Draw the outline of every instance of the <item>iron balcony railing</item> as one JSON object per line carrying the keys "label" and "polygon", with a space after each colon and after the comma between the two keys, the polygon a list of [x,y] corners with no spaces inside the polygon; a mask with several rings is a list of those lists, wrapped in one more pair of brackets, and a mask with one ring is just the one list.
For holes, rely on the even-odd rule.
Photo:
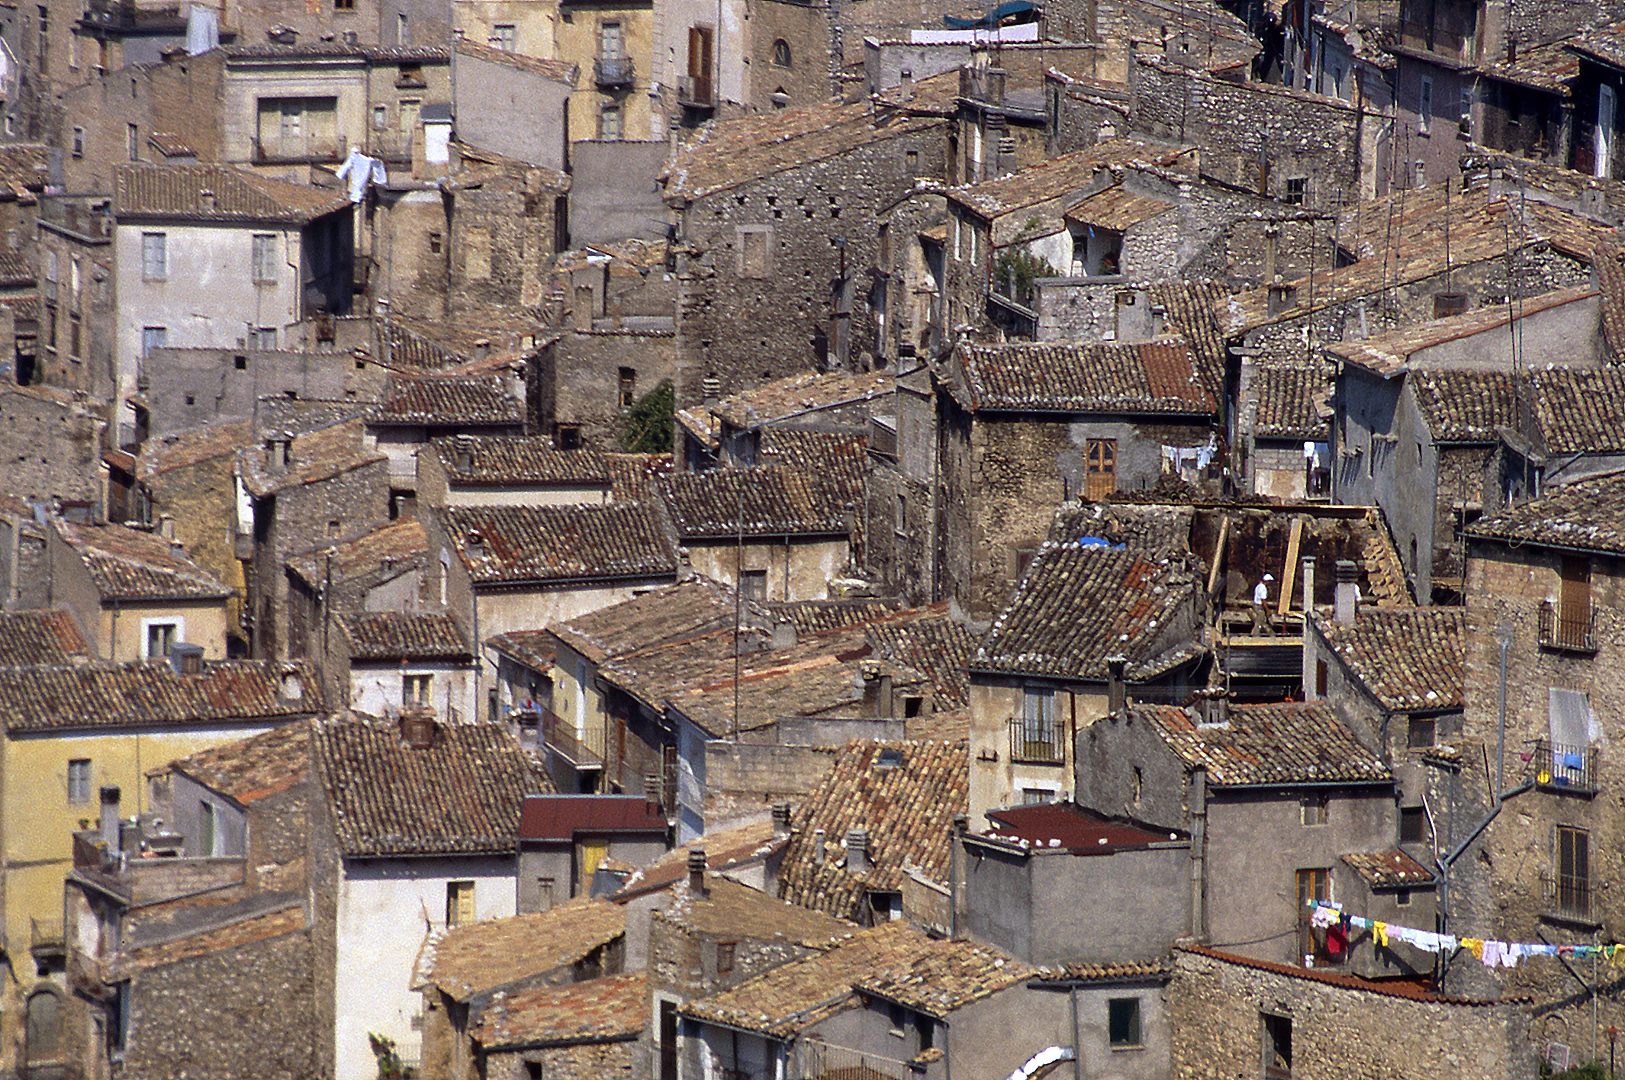
{"label": "iron balcony railing", "polygon": [[1596,748],[1540,740],[1535,743],[1531,764],[1534,782],[1541,788],[1561,790],[1584,794],[1595,794],[1598,790],[1596,768],[1598,752]]}
{"label": "iron balcony railing", "polygon": [[1553,873],[1543,876],[1545,906],[1549,912],[1560,915],[1583,918],[1589,918],[1592,912],[1589,877],[1580,875]]}
{"label": "iron balcony railing", "polygon": [[1539,643],[1544,647],[1574,651],[1596,652],[1595,635],[1595,609],[1588,604],[1584,608],[1555,606],[1548,601],[1543,603],[1539,611],[1538,622]]}
{"label": "iron balcony railing", "polygon": [[1065,764],[1064,743],[1060,727],[1052,723],[1033,724],[1023,719],[1015,719],[1009,722],[1011,760],[1049,764]]}
{"label": "iron balcony railing", "polygon": [[633,61],[631,57],[599,57],[594,60],[594,77],[596,85],[600,87],[614,87],[631,85],[634,80]]}

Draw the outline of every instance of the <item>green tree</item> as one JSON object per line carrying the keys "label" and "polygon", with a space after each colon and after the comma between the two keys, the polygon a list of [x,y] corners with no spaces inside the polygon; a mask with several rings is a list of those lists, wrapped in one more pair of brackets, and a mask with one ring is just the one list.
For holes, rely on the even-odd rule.
{"label": "green tree", "polygon": [[641,453],[667,453],[671,451],[675,401],[673,382],[664,380],[636,401],[628,412],[623,422],[622,445],[626,451]]}

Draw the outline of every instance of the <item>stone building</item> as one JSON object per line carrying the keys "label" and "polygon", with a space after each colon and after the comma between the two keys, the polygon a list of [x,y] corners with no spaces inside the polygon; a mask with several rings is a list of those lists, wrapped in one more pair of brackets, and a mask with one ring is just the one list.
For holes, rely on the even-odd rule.
{"label": "stone building", "polygon": [[984,814],[1011,805],[1064,800],[1071,791],[1075,769],[1074,740],[1099,717],[1120,707],[1126,680],[1137,696],[1179,700],[1204,680],[1206,650],[1200,641],[1206,606],[1192,566],[1182,554],[1110,548],[1101,538],[1044,544],[1036,549],[1008,604],[998,611],[970,661],[971,819],[979,828]]}
{"label": "stone building", "polygon": [[478,721],[482,712],[475,696],[475,653],[465,632],[450,615],[432,612],[370,611],[338,618],[331,630],[322,627],[327,639],[322,669],[330,682],[329,698],[372,716],[417,705],[429,705],[452,723]]}
{"label": "stone building", "polygon": [[475,149],[556,172],[565,171],[572,134],[568,121],[569,99],[575,83],[576,64],[572,61],[545,59],[494,48],[460,37],[453,52],[453,82],[457,89],[454,102],[459,140]]}
{"label": "stone building", "polygon": [[643,973],[601,977],[564,986],[497,992],[470,1033],[477,1049],[480,1076],[531,1075],[537,1072],[566,1080],[631,1079],[648,1074],[644,1037],[649,1023],[646,977]]}
{"label": "stone building", "polygon": [[656,790],[644,794],[555,794],[527,796],[522,806],[517,835],[518,904],[521,911],[544,911],[571,898],[603,894],[595,875],[606,861],[632,868],[643,866],[669,851],[670,828]]}
{"label": "stone building", "polygon": [[107,421],[85,393],[45,387],[0,384],[0,419],[7,431],[6,448],[2,458],[6,470],[5,493],[29,503],[71,503],[97,505],[106,497],[103,472],[93,453],[106,434]]}
{"label": "stone building", "polygon": [[[857,344],[875,338],[861,290],[868,267],[876,264],[877,213],[913,189],[918,179],[943,176],[949,119],[933,111],[856,104],[795,109],[720,123],[683,147],[663,175],[665,198],[676,216],[679,288],[676,349],[676,401],[679,409],[793,374],[866,368]],[[780,315],[767,323],[756,316],[766,308]]]}
{"label": "stone building", "polygon": [[[1463,750],[1489,759],[1489,776],[1463,770],[1463,803],[1456,820],[1490,821],[1481,841],[1469,846],[1451,870],[1448,917],[1455,932],[1521,941],[1582,942],[1611,939],[1620,915],[1611,899],[1619,869],[1605,854],[1616,841],[1619,819],[1607,796],[1619,771],[1610,751],[1621,695],[1617,675],[1622,601],[1619,514],[1623,489],[1618,475],[1575,483],[1512,509],[1490,513],[1468,528]],[[1538,1014],[1535,1042],[1567,1044],[1577,1060],[1596,1060],[1607,1053],[1605,1027],[1619,1024],[1619,1008],[1582,964],[1570,971],[1538,957],[1503,975],[1465,962],[1451,967],[1450,983],[1476,995],[1513,994],[1532,996]]]}
{"label": "stone building", "polygon": [[[1527,1003],[1516,998],[1488,1003],[1440,994],[1409,981],[1365,980],[1338,973],[1306,970],[1194,946],[1174,950],[1175,971],[1167,989],[1167,1009],[1174,1032],[1171,1076],[1184,1080],[1222,1071],[1227,1074],[1278,1076],[1325,1078],[1361,1074],[1425,1075],[1456,1078],[1532,1075],[1537,1069],[1537,1041]],[[1386,1033],[1384,1038],[1370,1038],[1374,1030]]]}

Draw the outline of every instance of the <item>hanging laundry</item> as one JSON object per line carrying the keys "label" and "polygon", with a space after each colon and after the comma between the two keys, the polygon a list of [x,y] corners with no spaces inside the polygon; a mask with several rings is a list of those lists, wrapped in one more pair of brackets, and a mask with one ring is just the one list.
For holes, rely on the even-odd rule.
{"label": "hanging laundry", "polygon": [[347,182],[350,201],[354,204],[362,201],[368,183],[387,184],[387,171],[382,160],[373,159],[362,153],[357,147],[352,147],[348,156],[335,172],[335,176],[342,182]]}

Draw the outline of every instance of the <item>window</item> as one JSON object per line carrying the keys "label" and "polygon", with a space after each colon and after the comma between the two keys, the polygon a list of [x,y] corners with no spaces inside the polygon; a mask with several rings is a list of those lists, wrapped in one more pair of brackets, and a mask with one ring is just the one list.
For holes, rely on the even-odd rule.
{"label": "window", "polygon": [[1329,900],[1329,886],[1330,870],[1321,868],[1300,869],[1295,872],[1299,939],[1299,955],[1312,958],[1316,961],[1330,962],[1332,958],[1325,950],[1326,935],[1323,930],[1317,930],[1311,926],[1312,902]]}
{"label": "window", "polygon": [[1114,1049],[1139,1048],[1142,1044],[1140,998],[1116,998],[1108,1000],[1108,1029],[1110,1046]]}
{"label": "window", "polygon": [[504,51],[512,52],[516,50],[516,26],[512,24],[498,24],[493,27],[489,42],[491,47]]}
{"label": "window", "polygon": [[618,378],[618,391],[620,406],[623,410],[632,408],[635,402],[636,371],[633,367],[619,367]]}
{"label": "window", "polygon": [[889,1026],[889,1033],[894,1036],[900,1037],[904,1036],[904,1028],[907,1016],[907,1010],[902,1006],[894,1002],[887,1002]]}
{"label": "window", "polygon": [[1021,789],[1022,800],[1022,805],[1044,805],[1056,800],[1056,792],[1048,788],[1041,788],[1025,787]]}
{"label": "window", "polygon": [[1427,825],[1425,807],[1400,807],[1399,830],[1399,842],[1419,844],[1426,842]]}
{"label": "window", "polygon": [[1432,717],[1411,717],[1408,722],[1407,745],[1411,748],[1423,748],[1435,745],[1437,721]]}
{"label": "window", "polygon": [[139,126],[134,123],[127,123],[127,148],[128,158],[131,162],[140,160],[140,149]]}
{"label": "window", "polygon": [[1564,555],[1559,568],[1559,597],[1557,611],[1556,640],[1561,644],[1579,644],[1589,636],[1591,628],[1591,568],[1589,557]]}
{"label": "window", "polygon": [[67,798],[70,803],[81,804],[89,802],[91,795],[91,759],[73,759],[68,762],[67,781]]}
{"label": "window", "polygon": [[1289,177],[1286,181],[1284,202],[1290,205],[1301,205],[1305,204],[1308,187],[1308,177]]}
{"label": "window", "polygon": [[252,262],[254,282],[260,284],[275,283],[278,277],[277,238],[274,234],[255,234],[252,238]]}
{"label": "window", "polygon": [[772,272],[773,229],[769,226],[743,226],[736,229],[738,244],[738,272],[741,277],[752,278],[768,278]]}
{"label": "window", "polygon": [[599,28],[599,57],[608,60],[617,60],[624,57],[624,38],[622,24],[617,21],[609,21],[601,24]]}
{"label": "window", "polygon": [[474,898],[475,882],[471,880],[449,881],[446,886],[446,926],[453,927],[473,923],[475,917]]}
{"label": "window", "polygon": [[80,126],[73,127],[72,157],[79,158],[83,156],[85,148],[85,129]]}
{"label": "window", "polygon": [[1300,798],[1300,812],[1301,824],[1307,826],[1323,825],[1327,823],[1328,818],[1329,796],[1322,794],[1310,794]]}
{"label": "window", "polygon": [[907,500],[905,494],[900,493],[896,495],[894,525],[894,531],[899,537],[907,534]]}
{"label": "window", "polygon": [[432,254],[441,254],[443,250],[443,241],[442,234],[438,232],[431,232],[428,236],[429,249]]}
{"label": "window", "polygon": [[1557,871],[1553,898],[1558,911],[1569,914],[1588,915],[1590,911],[1589,898],[1589,837],[1586,830],[1562,825],[1556,827],[1557,859]]}
{"label": "window", "polygon": [[258,350],[275,350],[277,341],[277,330],[273,327],[249,327],[246,335],[248,348]]}
{"label": "window", "polygon": [[383,131],[387,129],[388,125],[388,106],[381,104],[374,106],[373,113],[373,126],[374,130]]}
{"label": "window", "polygon": [[167,347],[167,328],[162,326],[148,326],[143,328],[142,335],[142,357],[147,356],[154,349]]}
{"label": "window", "polygon": [[409,46],[411,42],[409,16],[405,13],[398,13],[396,21],[397,46]]}
{"label": "window", "polygon": [[258,101],[257,130],[257,149],[262,160],[297,159],[315,157],[336,159],[338,154],[336,97],[314,98],[263,98]]}
{"label": "window", "polygon": [[333,7],[335,11],[353,11],[355,6],[355,0],[333,0]]}
{"label": "window", "polygon": [[1261,1013],[1263,1061],[1263,1076],[1269,1080],[1290,1080],[1292,1065],[1292,1023],[1290,1017]]}
{"label": "window", "polygon": [[549,911],[553,907],[555,879],[546,877],[537,879],[537,912]]}
{"label": "window", "polygon": [[429,674],[402,675],[402,705],[425,704],[432,704],[432,690],[433,676]]}
{"label": "window", "polygon": [[44,5],[38,5],[38,64],[41,75],[45,74],[48,69],[49,35],[49,8]]}
{"label": "window", "polygon": [[740,592],[744,599],[758,602],[766,600],[767,592],[767,571],[763,569],[741,571]]}
{"label": "window", "polygon": [[732,941],[724,941],[716,943],[716,972],[719,976],[733,972],[734,967],[736,943]]}
{"label": "window", "polygon": [[151,622],[146,624],[146,650],[145,654],[148,659],[167,659],[172,647],[178,641],[178,625],[173,622]]}
{"label": "window", "polygon": [[142,233],[143,278],[153,282],[167,280],[167,258],[166,233]]}
{"label": "window", "polygon": [[775,66],[788,69],[792,67],[792,62],[790,46],[783,38],[774,41],[772,49],[772,61]]}
{"label": "window", "polygon": [[1090,501],[1102,500],[1115,491],[1115,461],[1116,439],[1089,439],[1086,445],[1086,477],[1085,498]]}
{"label": "window", "polygon": [[1026,687],[1023,693],[1023,725],[1024,757],[1048,760],[1058,754],[1056,723],[1057,717],[1056,691],[1049,688]]}
{"label": "window", "polygon": [[215,807],[207,801],[199,800],[199,827],[198,848],[201,856],[208,857],[216,854],[216,828]]}
{"label": "window", "polygon": [[421,99],[401,99],[398,104],[398,126],[401,133],[411,134],[417,128],[421,112]]}
{"label": "window", "polygon": [[619,141],[622,137],[621,110],[619,106],[609,105],[601,109],[599,114],[598,139],[605,141]]}
{"label": "window", "polygon": [[1405,907],[1410,906],[1411,902],[1412,894],[1410,889],[1398,889],[1394,894],[1396,906]]}
{"label": "window", "polygon": [[80,313],[72,310],[69,314],[69,351],[71,356],[76,358],[81,355],[81,331],[82,327]]}
{"label": "window", "polygon": [[1418,131],[1422,134],[1427,134],[1431,123],[1433,107],[1433,80],[1425,77],[1420,80],[1418,111]]}

